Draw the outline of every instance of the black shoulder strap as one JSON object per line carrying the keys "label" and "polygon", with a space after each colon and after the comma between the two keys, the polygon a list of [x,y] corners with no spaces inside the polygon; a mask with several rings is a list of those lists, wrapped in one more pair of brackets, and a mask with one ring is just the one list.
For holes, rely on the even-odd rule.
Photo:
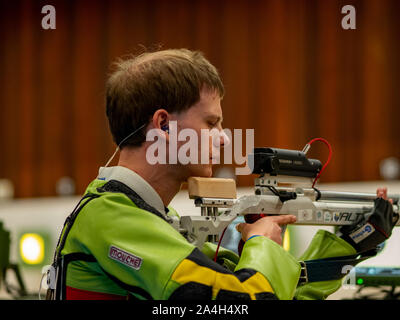
{"label": "black shoulder strap", "polygon": [[[66,295],[66,273],[68,264],[73,261],[98,262],[93,255],[79,252],[72,253],[62,256],[61,253],[64,247],[68,235],[78,215],[84,206],[92,200],[101,196],[97,194],[89,193],[82,198],[72,212],[67,218],[57,244],[54,259],[53,266],[57,270],[56,289],[54,293],[48,293],[49,298],[54,295],[57,300],[65,299]],[[97,188],[97,191],[101,193],[108,192],[115,192],[124,194],[139,208],[150,212],[168,222],[167,218],[153,207],[148,204],[134,191],[123,183],[116,180],[110,180],[101,187]],[[101,268],[108,277],[120,286],[130,292],[138,294],[147,299],[152,299],[152,296],[148,292],[141,288],[129,285],[124,283]],[[83,202],[86,198],[87,200]]]}
{"label": "black shoulder strap", "polygon": [[101,187],[97,188],[97,192],[111,192],[122,193],[126,195],[135,205],[141,209],[148,211],[156,215],[166,221],[169,222],[167,217],[161,213],[142,199],[136,192],[123,183],[119,181],[115,180],[110,180],[105,184]]}
{"label": "black shoulder strap", "polygon": [[[66,219],[56,247],[55,255],[54,259],[57,260],[57,259],[61,253],[61,252],[64,247],[66,239],[71,228],[76,219],[76,218],[84,206],[92,200],[99,197],[100,195],[89,193],[83,196],[72,212]],[[87,199],[83,204],[81,203],[86,199]]]}
{"label": "black shoulder strap", "polygon": [[[78,215],[81,211],[84,206],[92,200],[99,197],[99,195],[88,193],[80,200],[70,215],[66,219],[58,241],[55,251],[54,258],[52,266],[56,271],[55,282],[55,289],[49,288],[45,299],[53,299],[60,300],[65,299],[66,285],[66,271],[69,261],[65,261],[61,253],[63,249],[68,235]],[[86,255],[82,253],[78,253],[81,255]],[[85,201],[83,200],[88,199]]]}

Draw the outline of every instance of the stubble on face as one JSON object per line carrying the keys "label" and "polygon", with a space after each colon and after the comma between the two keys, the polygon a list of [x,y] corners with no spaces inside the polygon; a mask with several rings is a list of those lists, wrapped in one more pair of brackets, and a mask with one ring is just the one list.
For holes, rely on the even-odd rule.
{"label": "stubble on face", "polygon": [[[178,114],[176,118],[178,126],[178,130],[189,128],[196,131],[198,139],[198,164],[194,164],[180,165],[180,169],[186,180],[190,176],[212,177],[212,168],[213,146],[214,146],[214,156],[219,158],[219,154],[215,154],[216,150],[212,135],[208,136],[208,146],[202,145],[201,140],[202,129],[206,129],[210,131],[214,129],[218,130],[222,130],[222,117],[221,98],[217,92],[203,89],[200,94],[200,100],[194,105],[187,110]],[[201,164],[201,153],[208,153],[208,164]],[[178,142],[178,146],[183,144],[186,142]]]}

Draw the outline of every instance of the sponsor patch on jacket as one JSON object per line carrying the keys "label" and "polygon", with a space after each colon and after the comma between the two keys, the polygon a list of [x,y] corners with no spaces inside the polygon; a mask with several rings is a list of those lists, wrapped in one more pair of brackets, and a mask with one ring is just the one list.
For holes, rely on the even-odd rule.
{"label": "sponsor patch on jacket", "polygon": [[366,224],[354,232],[349,235],[353,240],[356,243],[358,243],[367,237],[372,233],[376,230],[375,229],[371,224],[368,223]]}
{"label": "sponsor patch on jacket", "polygon": [[142,259],[139,257],[125,251],[119,248],[112,245],[109,250],[108,257],[123,264],[136,270],[140,269],[142,263]]}

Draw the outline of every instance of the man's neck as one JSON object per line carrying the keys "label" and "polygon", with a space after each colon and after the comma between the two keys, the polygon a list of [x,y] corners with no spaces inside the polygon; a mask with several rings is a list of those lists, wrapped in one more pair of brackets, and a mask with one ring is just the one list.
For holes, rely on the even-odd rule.
{"label": "man's neck", "polygon": [[159,195],[165,207],[167,207],[174,197],[179,192],[182,182],[178,179],[174,179],[172,175],[170,175],[166,166],[158,165],[151,165],[147,163],[146,159],[141,152],[130,150],[125,150],[121,153],[118,166],[123,166],[135,172],[148,182]]}

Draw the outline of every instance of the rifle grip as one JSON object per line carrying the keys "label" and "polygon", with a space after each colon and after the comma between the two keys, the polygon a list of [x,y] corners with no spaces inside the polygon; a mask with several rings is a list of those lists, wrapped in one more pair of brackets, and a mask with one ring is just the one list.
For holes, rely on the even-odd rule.
{"label": "rifle grip", "polygon": [[[244,219],[246,223],[253,223],[263,217],[268,216],[265,214],[248,214],[244,216]],[[238,252],[239,256],[241,256],[242,250],[245,242],[241,239],[240,240],[238,244]]]}

